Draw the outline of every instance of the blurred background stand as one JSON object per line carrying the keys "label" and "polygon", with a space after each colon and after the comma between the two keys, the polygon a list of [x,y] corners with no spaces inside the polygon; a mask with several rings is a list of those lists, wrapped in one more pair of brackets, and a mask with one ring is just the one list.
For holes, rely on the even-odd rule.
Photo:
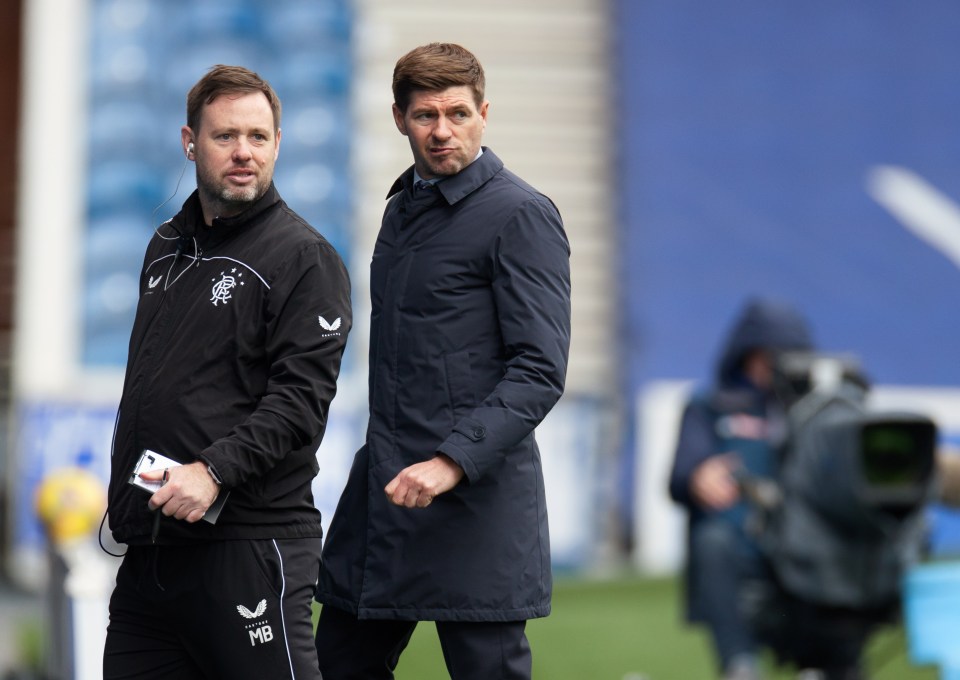
{"label": "blurred background stand", "polygon": [[113,584],[116,562],[100,549],[96,536],[106,509],[106,489],[97,475],[83,468],[67,467],[52,470],[39,486],[35,500],[37,515],[44,524],[49,540],[49,561],[48,586],[45,591],[46,636],[43,673],[52,680],[99,680],[102,676],[102,659],[108,619],[108,603]]}

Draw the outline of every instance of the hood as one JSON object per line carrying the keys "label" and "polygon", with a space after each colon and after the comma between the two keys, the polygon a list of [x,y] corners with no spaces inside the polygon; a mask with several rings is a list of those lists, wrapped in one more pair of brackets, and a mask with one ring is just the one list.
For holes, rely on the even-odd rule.
{"label": "hood", "polygon": [[784,302],[770,299],[752,299],[746,303],[729,332],[717,365],[717,378],[720,385],[729,386],[739,382],[741,374],[740,365],[746,353],[756,349],[766,349],[774,351],[813,350],[812,336],[807,322],[795,308]]}

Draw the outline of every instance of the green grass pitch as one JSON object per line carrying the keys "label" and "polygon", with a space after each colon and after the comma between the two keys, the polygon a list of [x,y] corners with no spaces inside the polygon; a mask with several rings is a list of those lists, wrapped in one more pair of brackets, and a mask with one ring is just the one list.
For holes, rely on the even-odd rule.
{"label": "green grass pitch", "polygon": [[[632,578],[596,581],[559,577],[554,590],[553,611],[550,617],[528,622],[527,633],[534,653],[534,680],[712,680],[717,677],[706,632],[701,628],[690,627],[683,622],[678,584],[675,579],[650,579]],[[873,638],[866,655],[869,680],[937,680],[937,668],[912,666],[907,657],[906,639],[902,626],[883,629]],[[433,623],[420,623],[396,671],[396,680],[444,680],[448,679]],[[766,664],[769,680],[789,680],[795,675],[789,668],[774,668],[770,662]]]}

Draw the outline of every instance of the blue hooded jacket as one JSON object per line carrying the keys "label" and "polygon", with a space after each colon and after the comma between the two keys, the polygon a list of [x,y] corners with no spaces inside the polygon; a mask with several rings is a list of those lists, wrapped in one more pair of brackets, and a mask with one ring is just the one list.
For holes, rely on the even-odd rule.
{"label": "blue hooded jacket", "polygon": [[[732,444],[729,439],[769,442],[769,430],[757,431],[751,418],[766,419],[772,405],[772,396],[757,389],[743,375],[742,362],[750,351],[761,349],[775,351],[810,350],[813,346],[807,322],[791,307],[775,300],[755,299],[748,302],[729,333],[717,364],[715,385],[695,393],[685,410],[670,480],[670,492],[673,499],[689,508],[698,510],[689,494],[690,478],[695,468],[707,458],[732,450],[723,446]],[[738,415],[751,417],[737,420]]]}
{"label": "blue hooded jacket", "polygon": [[[669,483],[670,496],[688,509],[691,531],[699,521],[720,515],[744,531],[749,508],[743,501],[726,510],[713,511],[700,507],[691,496],[690,484],[693,471],[709,457],[735,451],[746,472],[753,476],[771,478],[778,473],[779,451],[786,435],[786,423],[782,406],[771,392],[759,389],[748,380],[742,371],[743,361],[751,351],[762,349],[774,352],[811,350],[813,345],[806,321],[789,305],[769,299],[753,299],[747,303],[731,328],[719,357],[714,385],[695,392],[685,408]],[[691,618],[697,619],[697,595],[687,588]],[[697,560],[688,540],[688,562]]]}

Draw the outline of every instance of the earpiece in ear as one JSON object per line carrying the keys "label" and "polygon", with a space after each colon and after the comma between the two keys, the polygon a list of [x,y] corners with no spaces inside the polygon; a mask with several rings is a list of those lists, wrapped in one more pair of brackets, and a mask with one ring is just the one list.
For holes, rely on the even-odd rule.
{"label": "earpiece in ear", "polygon": [[187,152],[188,156],[194,153],[194,143],[190,142],[187,147]]}

